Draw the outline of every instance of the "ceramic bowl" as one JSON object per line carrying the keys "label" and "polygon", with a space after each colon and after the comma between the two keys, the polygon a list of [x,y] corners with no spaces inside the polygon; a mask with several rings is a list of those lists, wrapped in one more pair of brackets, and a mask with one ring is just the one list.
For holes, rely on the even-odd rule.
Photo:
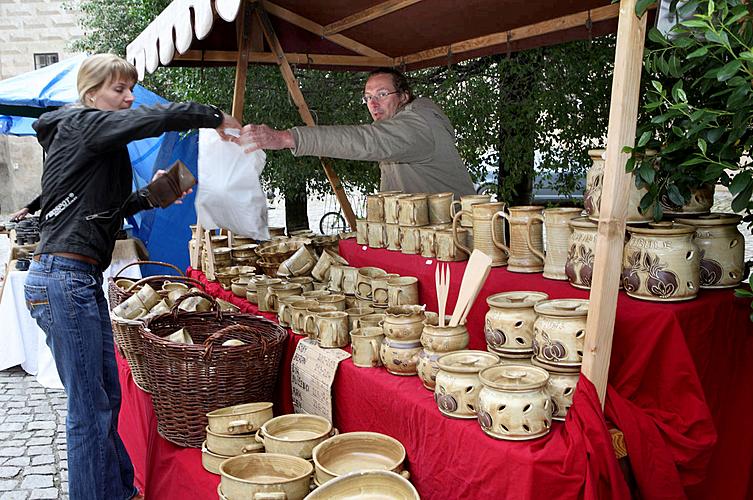
{"label": "ceramic bowl", "polygon": [[316,489],[308,496],[306,500],[360,500],[366,498],[376,498],[384,500],[420,500],[420,496],[414,486],[405,478],[391,471],[364,471],[347,474],[336,478]]}
{"label": "ceramic bowl", "polygon": [[238,456],[225,460],[220,466],[221,481],[220,486],[223,495],[229,500],[268,499],[275,498],[289,500],[301,500],[310,492],[310,479],[313,467],[309,461],[294,456],[265,453]]}
{"label": "ceramic bowl", "polygon": [[264,424],[257,435],[257,440],[264,444],[265,450],[269,453],[275,453],[296,456],[307,460],[312,458],[312,451],[315,446],[337,433],[330,422],[324,418],[316,415],[298,414],[289,414],[275,417]]}
{"label": "ceramic bowl", "polygon": [[320,485],[339,476],[354,472],[369,470],[387,470],[400,473],[406,478],[410,475],[402,469],[406,454],[405,449],[401,443],[392,437],[383,434],[371,432],[352,432],[338,435],[330,438],[315,447],[313,451],[313,458],[315,469],[315,481]]}
{"label": "ceramic bowl", "polygon": [[260,429],[262,425],[273,417],[273,403],[269,402],[258,402],[256,403],[247,403],[223,408],[207,413],[209,429],[216,433],[231,434],[251,433]]}

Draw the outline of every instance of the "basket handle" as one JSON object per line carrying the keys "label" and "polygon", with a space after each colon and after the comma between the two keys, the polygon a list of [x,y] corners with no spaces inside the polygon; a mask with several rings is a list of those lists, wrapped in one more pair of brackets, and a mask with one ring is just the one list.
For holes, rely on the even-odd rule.
{"label": "basket handle", "polygon": [[162,275],[156,275],[154,276],[149,276],[138,281],[125,290],[127,292],[131,292],[137,287],[144,284],[160,279],[166,279],[168,278],[175,281],[188,282],[194,285],[198,285],[205,290],[207,285],[193,278],[188,277],[184,276]]}
{"label": "basket handle", "polygon": [[178,298],[173,305],[170,311],[175,321],[178,322],[179,306],[181,302],[190,297],[202,297],[207,299],[212,303],[211,310],[215,312],[217,321],[222,322],[222,312],[215,298],[207,293],[198,290],[194,290],[187,293]]}
{"label": "basket handle", "polygon": [[165,262],[157,261],[135,261],[126,265],[117,272],[113,278],[114,279],[118,279],[123,271],[132,266],[137,265],[148,265],[148,264],[165,266],[170,268],[178,272],[181,277],[186,275],[177,267],[171,264]]}
{"label": "basket handle", "polygon": [[[207,337],[203,343],[205,350],[203,355],[205,360],[211,357],[214,347],[218,340],[229,334],[238,333],[256,333],[253,329],[247,326],[238,324],[233,324],[219,330]],[[258,334],[257,336],[262,348],[262,356],[266,355],[268,348],[268,344],[265,338]]]}

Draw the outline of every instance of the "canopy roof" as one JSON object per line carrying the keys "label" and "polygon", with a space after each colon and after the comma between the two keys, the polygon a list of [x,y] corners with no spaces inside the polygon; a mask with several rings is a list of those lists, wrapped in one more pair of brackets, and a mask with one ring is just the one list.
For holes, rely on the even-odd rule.
{"label": "canopy roof", "polygon": [[[255,7],[266,11],[290,63],[325,69],[371,69],[381,66],[393,66],[408,70],[447,64],[485,55],[510,52],[596,36],[616,31],[619,6],[607,0],[429,0],[260,0],[252,2]],[[238,58],[239,35],[236,21],[241,11],[242,0],[174,0],[127,48],[127,57],[137,68],[142,79],[145,71],[154,72],[159,65],[187,66],[236,65]],[[258,24],[251,24],[249,62],[273,64],[278,60],[264,39]]]}

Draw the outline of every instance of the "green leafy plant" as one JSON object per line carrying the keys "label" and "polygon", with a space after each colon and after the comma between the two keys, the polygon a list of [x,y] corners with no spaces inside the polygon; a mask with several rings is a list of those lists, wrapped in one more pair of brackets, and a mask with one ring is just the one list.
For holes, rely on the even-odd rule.
{"label": "green leafy plant", "polygon": [[[638,187],[646,187],[648,192],[641,201],[641,210],[645,211],[653,207],[656,220],[662,218],[663,204],[681,206],[689,200],[693,190],[705,184],[721,182],[733,193],[732,209],[738,212],[751,208],[750,201],[753,190],[753,163],[745,156],[753,142],[750,128],[753,117],[753,90],[750,85],[753,74],[753,6],[743,0],[691,0],[683,4],[674,1],[672,7],[681,20],[666,36],[654,27],[649,32],[644,61],[646,88],[638,125],[636,146],[625,151],[635,153],[628,161],[626,169],[634,173]],[[644,2],[637,8],[645,10],[649,2]],[[645,154],[653,149],[656,154]]]}

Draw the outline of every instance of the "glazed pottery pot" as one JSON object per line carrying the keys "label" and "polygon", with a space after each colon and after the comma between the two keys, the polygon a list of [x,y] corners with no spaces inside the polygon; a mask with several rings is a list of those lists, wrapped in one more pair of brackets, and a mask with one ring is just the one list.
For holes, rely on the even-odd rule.
{"label": "glazed pottery pot", "polygon": [[360,218],[356,220],[356,240],[357,244],[362,245],[366,245],[368,242],[368,223],[366,219],[360,219]]}
{"label": "glazed pottery pot", "polygon": [[551,427],[553,406],[549,395],[546,390],[549,375],[546,370],[534,366],[509,364],[491,367],[484,370],[479,374],[482,386],[478,396],[478,422],[485,433],[494,438],[508,440],[529,440],[546,435]]}
{"label": "glazed pottery pot", "polygon": [[585,299],[556,299],[538,302],[534,307],[537,317],[534,326],[533,354],[538,361],[548,366],[574,367],[581,366],[589,301]]}
{"label": "glazed pottery pot", "polygon": [[435,313],[426,313],[426,318],[423,325],[423,330],[420,338],[422,345],[425,349],[439,353],[446,353],[465,349],[469,342],[469,334],[465,323],[452,327],[448,326],[449,322],[450,316],[446,316],[445,321],[445,326],[442,327],[438,326],[438,315]]}
{"label": "glazed pottery pot", "polygon": [[220,464],[225,460],[232,457],[230,456],[220,455],[209,451],[206,447],[206,440],[202,444],[202,465],[204,469],[213,474],[220,475],[219,468]]}
{"label": "glazed pottery pot", "polygon": [[366,327],[354,329],[350,332],[352,351],[352,362],[356,367],[366,368],[382,366],[380,354],[381,345],[384,335],[381,327]]}
{"label": "glazed pottery pot", "polygon": [[[540,258],[544,260],[543,277],[548,279],[561,280],[568,280],[565,270],[567,261],[570,235],[572,231],[569,221],[580,216],[583,211],[579,208],[549,208],[544,210],[543,215],[534,215],[528,220],[538,219],[543,222],[546,235],[545,242],[546,254],[539,252],[533,240],[527,241],[529,250]],[[530,229],[528,235],[533,234]]]}
{"label": "glazed pottery pot", "polygon": [[546,370],[549,374],[549,379],[547,383],[546,390],[550,396],[553,404],[552,416],[553,420],[564,421],[573,399],[580,373],[580,367],[570,368],[556,367],[544,365],[534,359],[532,362],[533,366],[537,366]]}
{"label": "glazed pottery pot", "polygon": [[419,378],[425,388],[433,392],[436,384],[436,376],[439,370],[438,363],[438,358],[445,353],[439,353],[423,348],[418,354],[416,369]]}
{"label": "glazed pottery pot", "polygon": [[316,489],[308,496],[306,500],[353,500],[369,498],[387,500],[420,500],[419,494],[410,482],[400,475],[390,471],[368,470],[370,471],[353,472],[331,480],[322,486]]}
{"label": "glazed pottery pot", "polygon": [[400,473],[404,478],[409,476],[407,471],[403,471],[403,464],[407,454],[402,444],[394,438],[383,434],[371,432],[351,432],[341,434],[328,439],[314,448],[313,453],[313,459],[316,470],[315,475],[315,481],[320,486],[334,478],[354,472],[370,470],[386,470]]}
{"label": "glazed pottery pot", "polygon": [[419,352],[423,349],[419,340],[396,340],[384,337],[380,349],[380,356],[382,363],[390,374],[402,376],[412,376],[417,374],[417,365]]}
{"label": "glazed pottery pot", "polygon": [[436,226],[425,226],[419,229],[420,251],[420,255],[427,258],[434,258],[436,255]]}
{"label": "glazed pottery pot", "polygon": [[363,298],[372,299],[372,279],[382,276],[384,276],[388,273],[382,269],[375,267],[363,267],[358,269],[357,274],[356,291],[356,295]]}
{"label": "glazed pottery pot", "polygon": [[221,482],[220,487],[224,496],[229,500],[246,500],[253,499],[257,500],[275,498],[290,500],[301,500],[310,492],[310,481],[314,466],[308,461],[294,456],[268,453],[242,455],[228,459],[220,465]]}
{"label": "glazed pottery pot", "polygon": [[410,276],[402,276],[390,278],[387,283],[387,299],[388,307],[393,307],[407,305],[415,305],[419,303],[418,284],[418,278]]}
{"label": "glazed pottery pot", "polygon": [[[494,215],[504,209],[505,203],[482,203],[472,205],[470,212],[464,210],[455,214],[453,222],[454,243],[469,256],[473,249],[478,249],[492,258],[492,267],[497,267],[507,265],[508,258],[507,253],[499,246],[504,243],[504,228],[500,218],[495,218]],[[459,218],[464,215],[469,216],[472,222],[473,246],[466,246],[460,239],[457,234]],[[493,238],[494,234],[500,235],[500,239],[495,243]]]}
{"label": "glazed pottery pot", "polygon": [[590,289],[592,281],[597,235],[598,225],[586,217],[578,217],[569,221],[569,224],[572,229],[568,242],[568,249],[565,264],[565,275],[572,286],[583,289]]}
{"label": "glazed pottery pot", "polygon": [[499,362],[499,357],[495,354],[484,351],[465,350],[442,355],[438,360],[439,370],[436,376],[436,383],[434,393],[434,398],[439,410],[443,415],[455,418],[470,419],[476,417],[478,393],[481,385],[478,376],[480,371]]}
{"label": "glazed pottery pot", "polygon": [[419,341],[423,328],[423,323],[425,319],[425,315],[423,307],[416,305],[405,305],[401,306],[388,307],[385,311],[382,325],[385,336],[390,339],[404,341]]}
{"label": "glazed pottery pot", "polygon": [[231,290],[235,296],[245,298],[247,291],[248,278],[242,276],[231,279]]}
{"label": "glazed pottery pot", "polygon": [[407,226],[416,227],[428,225],[429,223],[428,196],[424,195],[416,194],[411,196],[398,199],[399,212],[398,213],[398,223],[402,226]]}
{"label": "glazed pottery pot", "polygon": [[[494,245],[508,254],[507,269],[512,272],[529,273],[542,272],[544,267],[543,252],[543,206],[515,206],[509,208],[509,213],[501,210],[495,213],[492,218],[492,236]],[[504,218],[508,222],[510,229],[510,241],[509,246],[504,243],[504,238],[502,232],[494,230],[502,225],[494,222],[500,218]]]}
{"label": "glazed pottery pot", "polygon": [[279,300],[278,317],[278,321],[280,325],[286,327],[290,328],[292,323],[292,303],[306,299],[301,295],[293,295],[289,296],[286,296]]}
{"label": "glazed pottery pot", "polygon": [[223,408],[207,413],[208,427],[212,432],[223,434],[232,434],[251,433],[257,431],[265,422],[273,417],[273,404],[270,402],[260,402],[256,403],[247,403]]}
{"label": "glazed pottery pot", "polygon": [[304,276],[310,273],[310,272],[317,263],[316,255],[304,245],[295,251],[290,257],[280,264],[277,275],[286,277],[299,276]]}
{"label": "glazed pottery pot", "polygon": [[701,257],[700,266],[700,288],[726,288],[738,286],[744,274],[745,239],[737,227],[743,217],[735,214],[713,213],[708,215],[702,215],[695,219],[677,218],[675,222],[695,227],[694,243],[699,247]]}
{"label": "glazed pottery pot", "polygon": [[532,349],[534,323],[536,319],[534,308],[535,304],[548,299],[548,295],[542,292],[528,291],[518,291],[514,292],[503,292],[487,297],[487,303],[490,308],[485,317],[485,325],[484,332],[489,351],[499,354],[507,353],[512,354],[518,354]]}
{"label": "glazed pottery pot", "polygon": [[216,433],[210,430],[207,425],[206,430],[207,434],[206,441],[207,450],[218,455],[231,456],[235,456],[248,453],[259,453],[265,450],[263,445],[256,441],[256,433],[246,434],[228,434]]}
{"label": "glazed pottery pot", "polygon": [[289,414],[276,417],[266,422],[256,436],[257,441],[263,444],[266,453],[274,453],[294,456],[308,460],[312,457],[313,448],[320,443],[337,433],[330,422],[321,416],[304,414]]}
{"label": "glazed pottery pot", "polygon": [[[606,149],[588,150],[593,164],[587,175],[586,184],[586,189],[584,195],[584,205],[589,218],[594,221],[598,221],[600,210],[600,203],[602,195],[604,170],[606,158]],[[654,212],[643,214],[639,211],[640,201],[648,191],[646,187],[641,188],[637,188],[631,174],[631,180],[628,184],[629,191],[626,221],[627,224],[642,224],[651,220]],[[647,154],[652,154],[648,150]]]}
{"label": "glazed pottery pot", "polygon": [[461,227],[469,228],[473,226],[473,222],[471,214],[471,207],[476,204],[487,203],[491,203],[491,195],[466,195],[461,197],[459,201],[456,200],[451,203],[451,214],[454,220],[456,213],[467,212],[461,216],[460,223]]}
{"label": "glazed pottery pot", "polygon": [[700,285],[700,268],[701,254],[698,247],[693,241],[695,234],[695,227],[670,222],[650,224],[648,228],[628,227],[630,238],[624,246],[622,280],[623,287],[629,296],[650,301],[681,301],[696,298]]}

